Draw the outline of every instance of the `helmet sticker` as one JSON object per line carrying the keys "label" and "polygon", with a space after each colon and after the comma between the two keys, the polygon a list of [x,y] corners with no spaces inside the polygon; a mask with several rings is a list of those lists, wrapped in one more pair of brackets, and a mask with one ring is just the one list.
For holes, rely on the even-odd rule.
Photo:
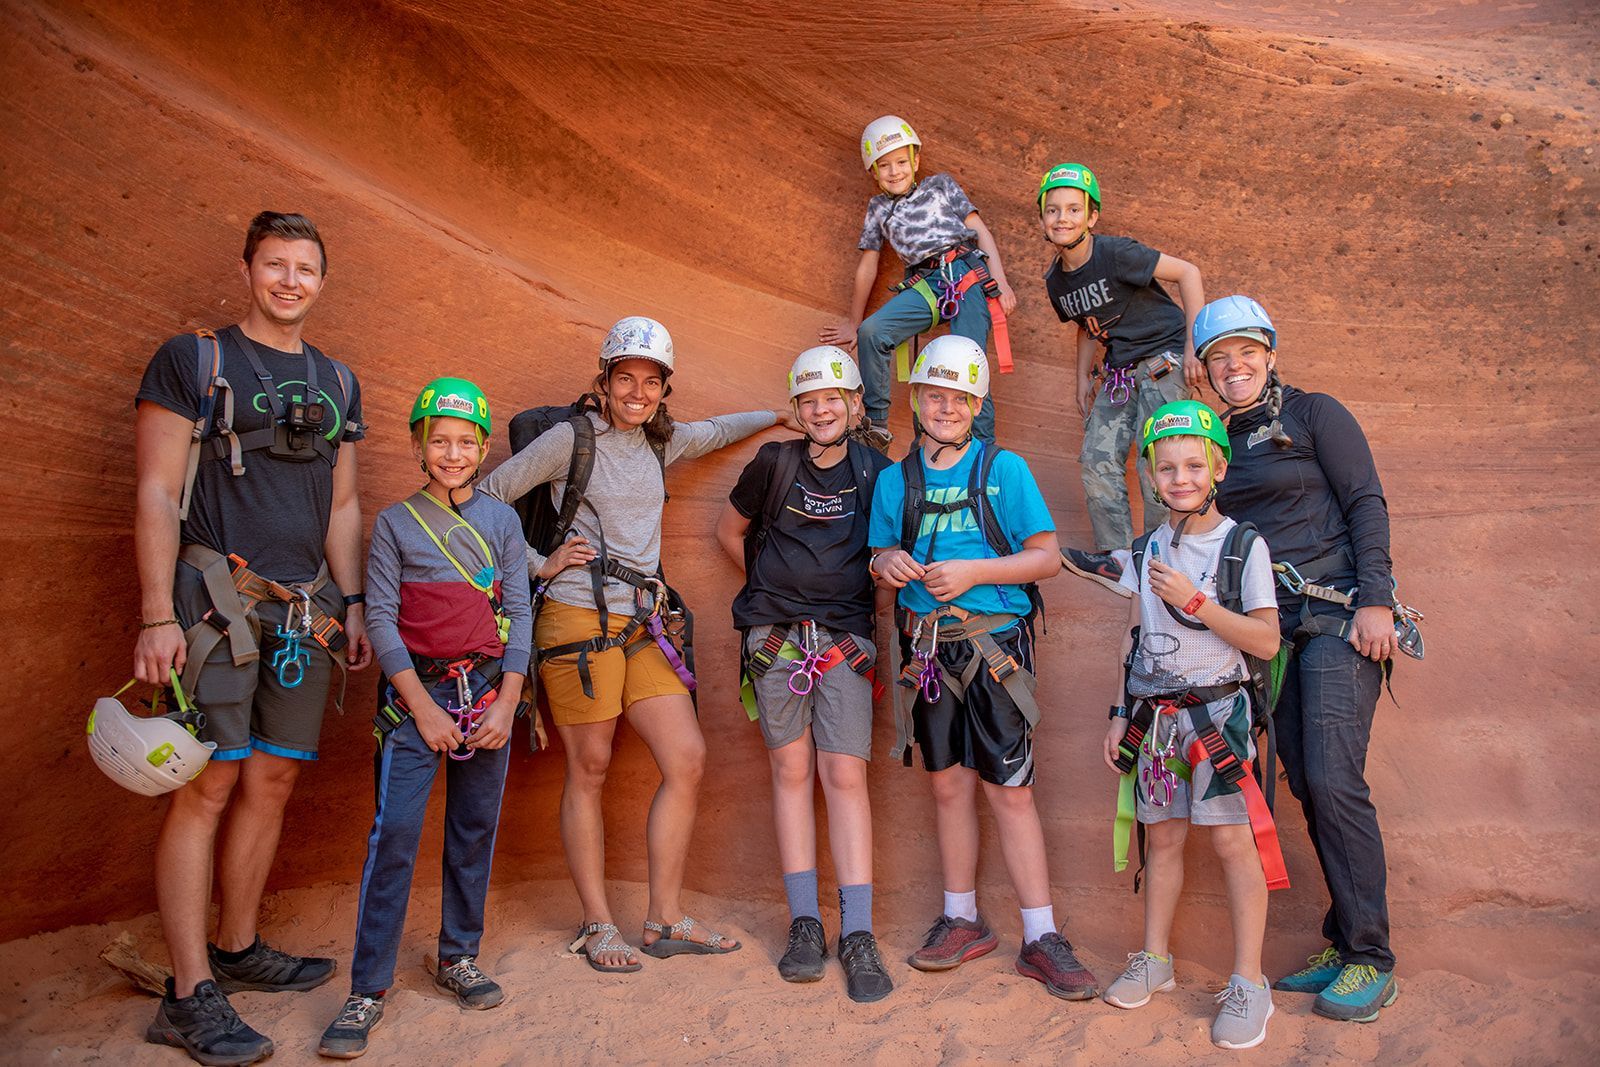
{"label": "helmet sticker", "polygon": [[1153,425],[1148,432],[1157,433],[1173,429],[1192,429],[1194,425],[1194,419],[1187,415],[1170,413],[1157,420],[1152,420]]}
{"label": "helmet sticker", "polygon": [[470,414],[474,412],[475,406],[472,400],[452,394],[438,396],[434,406],[436,410],[441,412],[452,411]]}
{"label": "helmet sticker", "polygon": [[812,382],[820,382],[824,376],[820,369],[811,369],[803,372],[796,376],[792,375],[791,387],[795,387]]}
{"label": "helmet sticker", "polygon": [[[951,381],[959,381],[960,377],[959,372],[950,368],[938,365],[928,368],[927,373],[928,377]],[[976,369],[974,365],[974,377],[975,379]]]}

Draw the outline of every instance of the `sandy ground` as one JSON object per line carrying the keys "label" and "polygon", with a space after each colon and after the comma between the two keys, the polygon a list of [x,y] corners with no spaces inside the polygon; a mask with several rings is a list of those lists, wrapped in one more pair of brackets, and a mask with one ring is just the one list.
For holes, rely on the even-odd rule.
{"label": "sandy ground", "polygon": [[[1012,970],[1018,933],[1014,916],[991,904],[1003,939],[997,952],[944,976],[918,973],[901,961],[919,942],[924,920],[880,923],[879,933],[897,990],[878,1005],[852,1004],[835,961],[820,984],[788,986],[775,973],[787,916],[780,905],[694,896],[689,906],[746,941],[742,950],[724,957],[652,960],[632,976],[601,976],[563,950],[576,909],[567,883],[525,882],[494,890],[482,963],[508,990],[508,1000],[494,1012],[466,1012],[435,990],[423,966],[438,905],[438,889],[420,888],[414,900],[397,983],[366,1063],[698,1062],[781,1063],[801,1060],[895,1065],[994,1061],[1114,1063],[1225,1062],[1237,1057],[1300,1063],[1542,1064],[1591,1062],[1600,1042],[1600,978],[1591,973],[1490,973],[1474,978],[1448,970],[1401,970],[1402,995],[1375,1025],[1335,1024],[1312,1015],[1310,997],[1279,994],[1265,1045],[1249,1053],[1224,1053],[1208,1045],[1213,991],[1225,982],[1225,958],[1203,963],[1178,955],[1179,989],[1136,1011],[1054,1000]],[[154,960],[162,952],[154,915],[128,923],[82,926],[0,945],[0,969],[7,994],[0,1016],[8,1063],[181,1064],[182,1053],[141,1041],[155,1004],[96,958],[100,948],[125,929]],[[313,1063],[318,1036],[343,1002],[355,905],[353,886],[327,885],[270,896],[264,926],[269,939],[288,948],[338,956],[341,974],[319,990],[298,994],[243,993],[232,998],[244,1017],[278,1043],[272,1063]],[[1069,934],[1103,983],[1112,978],[1136,929],[1081,921]],[[635,930],[644,905],[643,886],[622,883],[614,893],[619,912]],[[1497,958],[1516,958],[1514,947],[1480,929],[1459,926],[1457,935],[1483,945]],[[1201,908],[1179,913],[1193,923],[1226,922]],[[917,910],[896,902],[878,910],[910,920]]]}

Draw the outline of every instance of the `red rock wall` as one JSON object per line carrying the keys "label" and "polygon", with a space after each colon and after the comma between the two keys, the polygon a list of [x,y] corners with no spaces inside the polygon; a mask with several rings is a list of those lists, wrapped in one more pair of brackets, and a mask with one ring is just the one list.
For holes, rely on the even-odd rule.
{"label": "red rock wall", "polygon": [[[0,733],[12,775],[0,938],[153,908],[150,863],[160,804],[120,791],[92,767],[79,732],[90,704],[126,679],[138,605],[132,556],[131,398],[146,358],[172,332],[234,321],[242,294],[234,268],[246,221],[261,207],[305,211],[322,225],[332,264],[308,335],[361,374],[373,433],[360,452],[368,517],[412,486],[401,421],[418,384],[447,368],[475,376],[501,413],[570,397],[587,380],[604,327],[625,312],[659,316],[679,342],[674,410],[689,417],[779,403],[786,362],[846,303],[866,182],[852,140],[864,121],[890,109],[910,118],[927,142],[925,166],[955,172],[993,228],[1023,303],[1013,321],[1019,372],[997,383],[1002,438],[1032,462],[1068,542],[1086,540],[1066,335],[1044,303],[1031,197],[1039,172],[1064,157],[1091,163],[1107,190],[1103,225],[1200,264],[1210,294],[1253,293],[1279,321],[1286,377],[1346,400],[1365,424],[1385,477],[1404,592],[1427,612],[1428,663],[1403,663],[1376,730],[1370,774],[1387,835],[1396,926],[1416,943],[1438,922],[1529,922],[1557,940],[1594,928],[1593,699],[1597,586],[1591,523],[1597,271],[1595,21],[1579,4],[1539,4],[1518,23],[1479,5],[1279,4],[1266,28],[1229,27],[1211,4],[1175,0],[1168,12],[985,4],[978,14],[938,4],[909,27],[901,12],[731,14],[722,4],[696,5],[673,20],[651,5],[384,4],[4,3],[0,119],[0,351],[15,446],[0,538],[5,687]],[[754,443],[673,470],[665,559],[700,614],[703,723],[713,751],[689,880],[699,890],[777,895],[762,746],[735,703],[727,605],[737,580],[709,537],[718,508]],[[1040,792],[1057,884],[1079,911],[1125,897],[1106,855],[1113,784],[1097,757],[1121,602],[1065,578],[1049,583]],[[291,804],[275,886],[355,878],[370,812],[370,675],[358,682]],[[559,755],[516,755],[496,877],[559,877]],[[872,769],[880,883],[899,888],[937,883],[926,784],[883,758]],[[623,736],[608,803],[611,874],[642,880],[642,820],[655,772],[635,738]],[[1313,923],[1323,905],[1313,856],[1289,804],[1283,820],[1296,889],[1275,903],[1274,924]],[[1190,885],[1219,893],[1215,872],[1197,865]],[[1005,884],[992,846],[982,878]]]}

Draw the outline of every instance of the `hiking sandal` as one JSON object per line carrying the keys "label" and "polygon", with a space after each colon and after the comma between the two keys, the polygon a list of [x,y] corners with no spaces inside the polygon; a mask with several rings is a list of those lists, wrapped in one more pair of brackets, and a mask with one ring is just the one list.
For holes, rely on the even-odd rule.
{"label": "hiking sandal", "polygon": [[[603,973],[630,973],[639,971],[642,967],[635,954],[633,946],[621,941],[619,928],[613,923],[590,922],[580,927],[575,938],[568,946],[568,953],[581,953],[592,968]],[[609,952],[622,952],[629,962],[622,965],[603,966],[596,958]],[[587,944],[588,938],[597,933],[605,934],[600,941],[592,945]]]}
{"label": "hiking sandal", "polygon": [[658,940],[640,945],[641,951],[656,958],[665,958],[681,954],[724,954],[736,951],[742,946],[736,944],[728,945],[730,939],[719,933],[710,932],[704,942],[692,940],[688,936],[698,923],[692,917],[685,915],[677,922],[669,926],[646,919],[643,924],[645,931],[659,934]]}

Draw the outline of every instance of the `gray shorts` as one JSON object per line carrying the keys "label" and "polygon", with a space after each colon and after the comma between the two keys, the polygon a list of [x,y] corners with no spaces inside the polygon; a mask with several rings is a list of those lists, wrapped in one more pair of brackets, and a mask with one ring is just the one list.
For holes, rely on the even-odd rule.
{"label": "gray shorts", "polygon": [[[872,733],[872,682],[842,662],[820,675],[809,695],[797,696],[789,689],[790,661],[780,657],[769,671],[753,681],[760,724],[767,748],[777,749],[800,738],[809,724],[816,749],[870,760]],[[773,629],[770,625],[752,627],[746,634],[744,647],[747,654],[759,649]],[[876,647],[869,637],[852,633],[851,638],[869,658],[876,660]],[[787,642],[781,656],[795,655],[799,650]],[[840,632],[819,630],[827,641]],[[791,641],[799,637],[798,627],[791,635]]]}
{"label": "gray shorts", "polygon": [[[1163,806],[1151,805],[1146,786],[1146,772],[1152,763],[1142,744],[1136,779],[1137,818],[1140,823],[1151,824],[1175,818],[1185,818],[1194,825],[1236,825],[1250,822],[1242,788],[1226,795],[1207,797],[1215,776],[1211,762],[1207,759],[1191,769],[1191,781],[1177,778],[1171,803]],[[1235,732],[1249,722],[1249,702],[1244,690],[1205,705],[1214,726],[1227,737],[1229,733],[1228,724],[1233,721]],[[1178,711],[1177,755],[1187,763],[1189,749],[1197,738],[1189,708]],[[1171,724],[1171,716],[1159,716],[1162,721],[1152,726],[1152,732],[1159,728],[1163,742]],[[1255,757],[1253,739],[1245,728],[1246,760]]]}
{"label": "gray shorts", "polygon": [[[260,660],[235,667],[226,637],[212,649],[200,674],[196,692],[189,695],[207,720],[198,738],[218,745],[212,760],[240,760],[256,751],[299,760],[315,760],[329,687],[335,668],[327,650],[308,637],[301,645],[309,654],[300,683],[290,688],[280,682],[272,661],[286,641],[276,636],[288,613],[287,604],[268,600],[258,605],[256,613],[260,623]],[[212,608],[198,571],[182,561],[178,562],[173,593],[177,616],[186,629]],[[343,621],[343,595],[331,577],[311,599],[326,613]]]}

